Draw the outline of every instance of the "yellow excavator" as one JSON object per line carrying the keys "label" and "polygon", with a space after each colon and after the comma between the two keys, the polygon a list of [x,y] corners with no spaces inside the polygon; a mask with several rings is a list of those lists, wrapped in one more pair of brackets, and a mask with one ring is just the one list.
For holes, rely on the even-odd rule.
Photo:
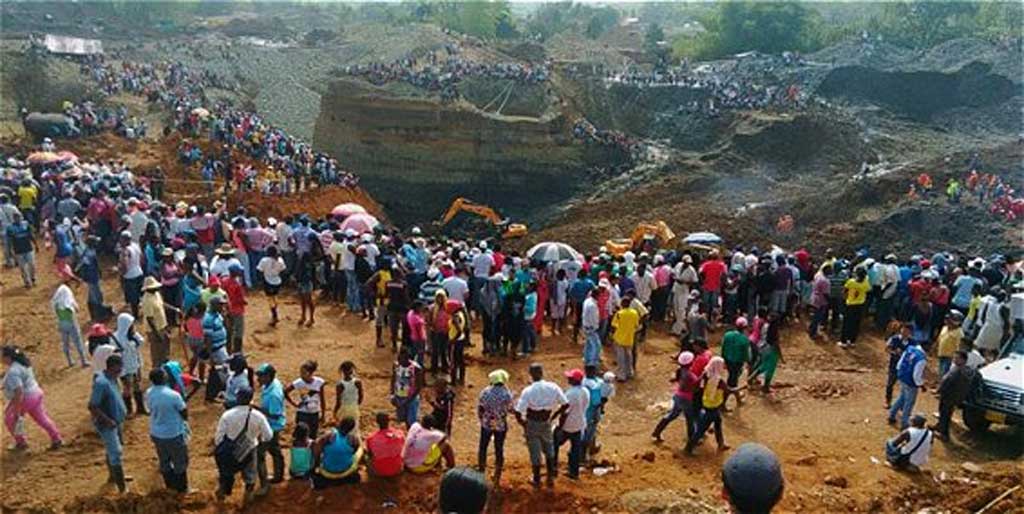
{"label": "yellow excavator", "polygon": [[628,239],[610,239],[605,242],[605,246],[610,254],[618,257],[628,251],[645,251],[652,252],[659,247],[668,243],[676,237],[675,233],[670,229],[664,221],[658,221],[654,223],[639,223]]}
{"label": "yellow excavator", "polygon": [[439,228],[447,225],[459,212],[465,212],[477,215],[486,219],[498,230],[502,239],[506,239],[517,238],[525,236],[528,232],[527,225],[515,223],[510,223],[508,219],[504,219],[491,207],[477,203],[462,197],[455,199],[445,213],[441,220],[437,224]]}

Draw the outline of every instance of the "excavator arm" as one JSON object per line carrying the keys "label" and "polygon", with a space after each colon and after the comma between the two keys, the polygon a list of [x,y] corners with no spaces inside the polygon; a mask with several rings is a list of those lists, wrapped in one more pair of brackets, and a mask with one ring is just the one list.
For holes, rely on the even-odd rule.
{"label": "excavator arm", "polygon": [[460,197],[454,200],[442,218],[440,225],[443,226],[450,222],[459,212],[468,212],[482,217],[488,220],[496,226],[502,225],[503,221],[499,214],[491,208],[483,205],[477,204],[464,198]]}
{"label": "excavator arm", "polygon": [[521,237],[527,234],[528,230],[526,226],[522,224],[510,224],[508,219],[504,219],[493,209],[487,206],[475,203],[460,196],[454,200],[447,210],[438,224],[440,228],[449,223],[459,212],[466,212],[477,215],[486,219],[494,225],[501,233],[502,238],[506,239],[510,238]]}

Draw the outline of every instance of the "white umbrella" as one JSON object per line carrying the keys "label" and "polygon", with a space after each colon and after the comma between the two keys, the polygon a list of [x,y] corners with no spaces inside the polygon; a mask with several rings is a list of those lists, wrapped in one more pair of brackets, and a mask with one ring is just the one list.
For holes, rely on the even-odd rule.
{"label": "white umbrella", "polygon": [[689,244],[722,244],[722,239],[718,235],[708,232],[696,232],[688,235],[683,241]]}
{"label": "white umbrella", "polygon": [[567,244],[558,242],[543,242],[534,246],[527,251],[526,255],[529,259],[544,262],[558,262],[566,260],[582,260],[581,254]]}

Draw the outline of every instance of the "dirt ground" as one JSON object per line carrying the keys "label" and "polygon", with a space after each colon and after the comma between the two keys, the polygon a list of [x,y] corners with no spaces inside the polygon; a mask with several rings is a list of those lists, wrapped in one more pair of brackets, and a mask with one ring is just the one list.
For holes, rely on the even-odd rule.
{"label": "dirt ground", "polygon": [[[779,453],[787,483],[781,511],[974,512],[1021,481],[1020,456],[1024,450],[1020,435],[1003,429],[981,436],[967,435],[959,424],[950,443],[937,443],[924,474],[897,473],[883,464],[882,441],[895,433],[885,422],[882,396],[886,355],[878,336],[870,333],[854,350],[844,351],[833,345],[812,343],[801,331],[791,327],[783,338],[784,357],[772,398],[750,393],[744,405],[725,416],[725,438],[734,447],[749,440],[764,443]],[[26,347],[46,395],[46,405],[69,445],[55,452],[44,451],[46,437],[32,422],[27,422],[32,451],[16,454],[5,450],[0,459],[3,512],[217,512],[240,508],[240,492],[221,510],[212,498],[216,480],[211,441],[220,406],[191,401],[191,485],[201,491],[180,498],[163,491],[145,418],[131,418],[126,424],[125,468],[134,478],[131,495],[120,497],[103,487],[103,447],[91,426],[86,408],[90,371],[65,367],[48,301],[57,284],[47,264],[53,255],[43,251],[37,289],[24,290],[14,270],[2,271],[2,340]],[[638,379],[619,388],[600,430],[603,449],[597,457],[615,470],[601,477],[588,472],[578,483],[560,479],[553,489],[531,490],[527,453],[517,426],[506,444],[508,466],[501,490],[493,494],[491,512],[714,512],[721,509],[719,472],[727,453],[716,453],[711,443],[699,448],[695,457],[680,456],[683,425],[675,422],[666,432],[666,442],[658,446],[649,440],[650,430],[667,407],[674,342],[657,326],[640,354]],[[377,409],[390,409],[386,399],[392,351],[374,348],[372,326],[334,306],[322,305],[315,328],[296,328],[298,301],[286,294],[281,325],[268,327],[269,312],[261,292],[250,296],[246,349],[251,363],[274,362],[283,380],[295,379],[301,360],[316,358],[327,380],[336,380],[336,367],[344,358],[354,360],[367,391],[360,424],[368,428]],[[437,476],[403,476],[393,481],[377,479],[316,494],[297,481],[283,484],[248,509],[253,512],[304,512],[326,507],[366,513],[398,509],[420,512],[436,509]],[[470,351],[467,385],[459,390],[453,438],[459,464],[474,464],[478,433],[474,402],[490,370],[500,366],[511,371],[513,391],[527,385],[527,361],[480,357],[479,345]],[[579,364],[582,349],[564,337],[552,337],[545,331],[537,358],[546,365],[549,377],[562,383],[561,372]],[[1020,489],[987,512],[1021,512],[1024,496]],[[917,410],[931,414],[938,405],[931,393],[922,395]],[[109,300],[120,303],[119,287],[108,279],[104,288]],[[84,287],[75,291],[81,305],[86,304]],[[174,357],[181,358],[181,345],[174,344]],[[711,337],[717,348],[721,331]],[[606,351],[605,366],[613,365]]]}

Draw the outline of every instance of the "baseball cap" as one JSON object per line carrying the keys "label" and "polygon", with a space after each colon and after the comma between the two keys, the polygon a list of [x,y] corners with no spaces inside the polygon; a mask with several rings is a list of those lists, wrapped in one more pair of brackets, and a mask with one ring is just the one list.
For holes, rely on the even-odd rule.
{"label": "baseball cap", "polygon": [[263,363],[256,369],[255,373],[258,375],[262,375],[271,374],[276,372],[276,370],[272,364],[268,363]]}
{"label": "baseball cap", "polygon": [[740,510],[745,510],[749,506],[758,506],[762,508],[775,504],[781,495],[784,485],[784,480],[778,458],[769,448],[757,443],[744,443],[725,462],[722,469],[722,478],[724,487],[732,503]]}
{"label": "baseball cap", "polygon": [[739,328],[744,328],[748,326],[748,321],[745,317],[741,316],[736,318],[735,322],[735,326]]}
{"label": "baseball cap", "polygon": [[573,379],[573,380],[582,381],[585,375],[582,369],[575,368],[573,369],[567,370],[564,374],[566,378]]}

